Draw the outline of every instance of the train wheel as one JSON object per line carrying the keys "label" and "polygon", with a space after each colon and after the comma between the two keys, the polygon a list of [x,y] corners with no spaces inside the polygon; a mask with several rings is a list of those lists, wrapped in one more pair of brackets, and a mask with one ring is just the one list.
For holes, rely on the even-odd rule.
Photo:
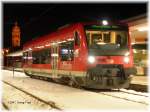
{"label": "train wheel", "polygon": [[52,78],[47,78],[47,82],[48,81],[52,82],[53,81]]}
{"label": "train wheel", "polygon": [[73,87],[74,83],[71,79],[68,83],[69,86]]}
{"label": "train wheel", "polygon": [[71,78],[68,83],[69,86],[77,88],[81,88],[81,87],[75,79],[72,80]]}
{"label": "train wheel", "polygon": [[119,92],[120,90],[118,87],[117,91]]}
{"label": "train wheel", "polygon": [[60,83],[60,80],[57,78],[52,78],[53,81],[57,83]]}
{"label": "train wheel", "polygon": [[61,77],[60,80],[61,85],[62,84],[66,84],[67,85],[70,80],[70,78],[68,77]]}
{"label": "train wheel", "polygon": [[34,75],[30,75],[30,79],[31,78],[35,79],[36,77]]}
{"label": "train wheel", "polygon": [[31,76],[30,74],[30,78],[33,78],[32,74]]}
{"label": "train wheel", "polygon": [[43,77],[43,78],[46,82],[48,79],[47,77]]}
{"label": "train wheel", "polygon": [[32,76],[30,74],[24,71],[25,75],[30,76]]}

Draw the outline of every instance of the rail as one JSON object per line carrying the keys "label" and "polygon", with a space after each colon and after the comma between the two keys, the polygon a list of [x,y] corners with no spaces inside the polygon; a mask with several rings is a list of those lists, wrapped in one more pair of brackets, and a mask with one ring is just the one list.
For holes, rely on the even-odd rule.
{"label": "rail", "polygon": [[[2,80],[2,82],[20,91],[21,91],[26,94],[32,97],[45,104],[50,106],[55,109],[59,110],[63,110],[57,106],[56,106],[55,102],[51,101],[48,101],[48,102],[30,93],[16,86],[11,84],[8,82]],[[9,110],[8,106],[4,105],[6,106],[2,105],[7,109],[8,108]]]}

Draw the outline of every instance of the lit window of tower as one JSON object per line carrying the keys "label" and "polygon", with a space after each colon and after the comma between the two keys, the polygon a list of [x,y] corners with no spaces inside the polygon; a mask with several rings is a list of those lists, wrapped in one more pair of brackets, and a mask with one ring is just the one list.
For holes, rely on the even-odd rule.
{"label": "lit window of tower", "polygon": [[20,47],[20,36],[21,32],[20,31],[20,27],[19,27],[17,22],[15,22],[15,24],[12,29],[12,46],[15,47]]}

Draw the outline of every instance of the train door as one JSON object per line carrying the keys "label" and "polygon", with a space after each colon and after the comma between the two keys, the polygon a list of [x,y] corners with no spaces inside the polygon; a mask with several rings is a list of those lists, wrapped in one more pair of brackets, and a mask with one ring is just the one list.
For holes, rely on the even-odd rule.
{"label": "train door", "polygon": [[51,48],[51,58],[52,56],[51,62],[52,68],[51,66],[52,70],[52,78],[57,78],[58,68],[58,53],[59,55],[58,51],[59,53],[59,49],[58,45],[52,45]]}
{"label": "train door", "polygon": [[[75,70],[79,70],[82,66],[81,63],[83,59],[81,59],[81,51],[80,47],[81,49],[80,45],[81,47],[81,42],[80,37],[78,32],[76,32],[78,31],[74,32],[74,60],[75,64],[74,62],[74,68]],[[82,52],[84,52],[83,49]]]}

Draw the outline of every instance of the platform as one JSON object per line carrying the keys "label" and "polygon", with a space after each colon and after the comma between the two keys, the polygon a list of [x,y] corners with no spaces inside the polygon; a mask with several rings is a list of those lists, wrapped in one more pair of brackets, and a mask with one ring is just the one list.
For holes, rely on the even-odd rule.
{"label": "platform", "polygon": [[149,80],[148,82],[148,76],[144,75],[145,76],[136,76],[136,75],[132,77],[131,86],[130,84],[130,89],[134,89],[134,90],[147,92],[148,90],[148,84]]}

